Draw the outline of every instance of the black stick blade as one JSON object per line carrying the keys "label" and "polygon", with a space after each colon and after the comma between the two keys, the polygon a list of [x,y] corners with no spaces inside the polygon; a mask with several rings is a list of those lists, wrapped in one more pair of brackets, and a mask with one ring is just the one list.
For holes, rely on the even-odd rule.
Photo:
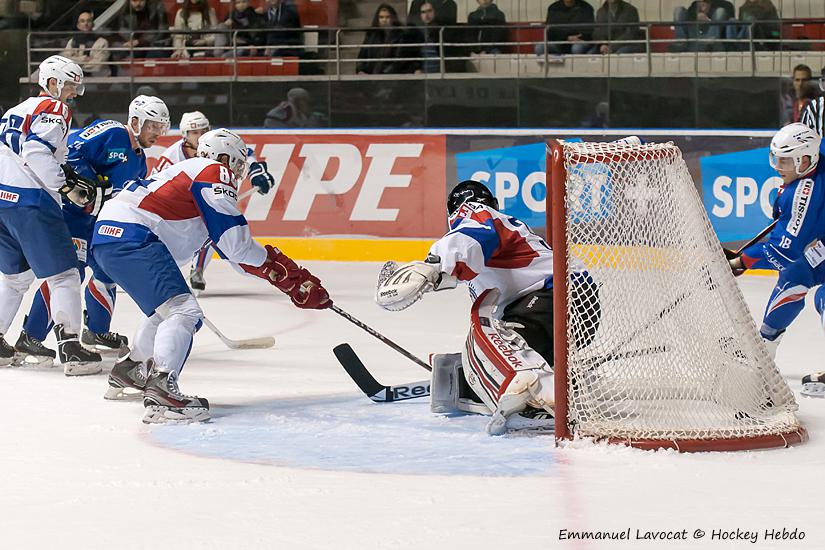
{"label": "black stick blade", "polygon": [[333,352],[345,370],[362,391],[374,401],[392,401],[392,394],[387,392],[388,387],[381,384],[372,376],[359,358],[349,344],[343,343],[333,348]]}

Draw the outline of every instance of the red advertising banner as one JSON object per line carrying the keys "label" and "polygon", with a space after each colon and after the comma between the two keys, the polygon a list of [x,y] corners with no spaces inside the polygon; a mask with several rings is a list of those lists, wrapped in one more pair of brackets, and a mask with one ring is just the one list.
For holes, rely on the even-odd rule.
{"label": "red advertising banner", "polygon": [[[337,134],[299,135],[256,133],[240,133],[260,161],[266,161],[276,187],[266,195],[253,194],[244,212],[255,236],[333,236],[356,237],[437,238],[445,231],[446,136],[418,135],[345,135]],[[158,144],[147,151],[151,170],[163,150],[180,138],[170,135],[161,139]]]}

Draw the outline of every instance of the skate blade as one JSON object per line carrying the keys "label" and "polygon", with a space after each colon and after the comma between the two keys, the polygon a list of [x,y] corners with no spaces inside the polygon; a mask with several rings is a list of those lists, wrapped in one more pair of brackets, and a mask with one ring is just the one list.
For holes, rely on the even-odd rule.
{"label": "skate blade", "polygon": [[0,368],[11,368],[17,366],[15,363],[15,357],[13,356],[5,358],[7,357],[0,358]]}
{"label": "skate blade", "polygon": [[196,408],[172,409],[162,406],[152,405],[146,407],[146,411],[142,420],[145,424],[156,424],[177,423],[181,424],[200,422],[204,422],[211,419],[208,409],[200,407]]}
{"label": "skate blade", "polygon": [[123,347],[113,348],[109,347],[100,345],[88,344],[83,343],[83,347],[89,350],[105,356],[111,356],[116,355],[120,353]]}
{"label": "skate blade", "polygon": [[15,355],[13,362],[13,366],[24,368],[54,368],[54,358],[49,357],[37,356],[25,353],[18,352]]}
{"label": "skate blade", "polygon": [[800,393],[802,396],[814,398],[825,398],[825,384],[818,382],[810,382],[802,385],[802,389]]}
{"label": "skate blade", "polygon": [[102,367],[100,363],[96,362],[83,362],[79,363],[70,363],[64,364],[64,376],[85,376],[98,374],[102,372]]}
{"label": "skate blade", "polygon": [[141,390],[134,388],[119,388],[110,386],[104,395],[104,399],[118,401],[133,401],[143,398],[144,392]]}

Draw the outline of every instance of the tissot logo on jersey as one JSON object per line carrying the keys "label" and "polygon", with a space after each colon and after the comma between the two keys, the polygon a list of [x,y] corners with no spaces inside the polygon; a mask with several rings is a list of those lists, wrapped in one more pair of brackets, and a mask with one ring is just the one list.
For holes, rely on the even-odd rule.
{"label": "tissot logo on jersey", "polygon": [[810,201],[814,183],[813,179],[807,178],[800,181],[798,185],[797,190],[794,196],[792,208],[792,217],[788,224],[787,229],[788,233],[795,236],[798,236],[806,215]]}
{"label": "tissot logo on jersey", "polygon": [[104,236],[118,238],[122,237],[123,233],[123,228],[107,225],[101,225],[98,229],[98,234]]}

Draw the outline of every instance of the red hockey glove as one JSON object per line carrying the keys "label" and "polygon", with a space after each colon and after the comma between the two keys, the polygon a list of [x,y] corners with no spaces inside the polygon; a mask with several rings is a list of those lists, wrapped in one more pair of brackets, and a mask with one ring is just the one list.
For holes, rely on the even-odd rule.
{"label": "red hockey glove", "polygon": [[313,276],[305,269],[301,269],[307,278],[289,294],[294,305],[302,309],[323,309],[331,307],[333,303],[329,297],[328,293],[323,287],[317,277]]}
{"label": "red hockey glove", "polygon": [[255,267],[245,264],[239,264],[246,272],[264,279],[283,292],[289,294],[299,285],[305,280],[306,276],[302,274],[303,269],[299,267],[293,260],[271,246],[266,246],[267,257],[265,261],[261,266]]}

